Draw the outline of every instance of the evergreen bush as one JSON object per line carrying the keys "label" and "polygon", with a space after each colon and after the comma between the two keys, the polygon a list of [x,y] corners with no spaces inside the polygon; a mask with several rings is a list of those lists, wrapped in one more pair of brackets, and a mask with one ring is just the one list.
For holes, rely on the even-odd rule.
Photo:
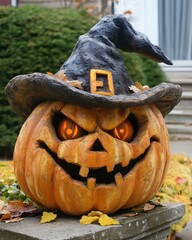
{"label": "evergreen bush", "polygon": [[[88,31],[98,20],[91,16],[84,11],[77,11],[69,9],[56,9],[42,8],[38,6],[26,5],[18,8],[10,7],[0,7],[0,66],[0,125],[0,157],[11,157],[13,149],[22,121],[16,117],[9,106],[4,94],[4,88],[10,79],[17,75],[35,72],[40,72],[44,73],[49,72],[55,73],[69,56],[79,36]],[[161,70],[156,63],[133,54],[124,54],[126,65],[130,75],[134,81],[138,81],[144,84],[152,85],[153,83],[157,84],[165,80]],[[148,83],[147,79],[152,79],[152,82]]]}

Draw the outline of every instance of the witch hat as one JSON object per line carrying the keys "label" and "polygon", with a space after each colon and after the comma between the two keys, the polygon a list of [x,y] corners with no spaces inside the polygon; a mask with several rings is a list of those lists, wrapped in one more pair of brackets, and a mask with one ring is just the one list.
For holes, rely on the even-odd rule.
{"label": "witch hat", "polygon": [[169,83],[163,83],[143,91],[133,91],[133,82],[129,76],[124,64],[123,59],[118,50],[118,48],[128,52],[135,52],[148,57],[158,62],[163,62],[167,64],[173,63],[166,57],[158,46],[153,45],[145,35],[135,31],[124,15],[112,15],[103,18],[87,33],[80,37],[70,56],[57,73],[53,76],[48,76],[47,74],[37,73],[17,76],[10,80],[5,89],[8,100],[13,109],[18,116],[25,118],[29,115],[38,104],[45,101],[62,101],[66,103],[88,107],[123,108],[139,106],[149,104],[155,104],[164,116],[170,112],[175,105],[179,102],[182,92],[180,86]]}

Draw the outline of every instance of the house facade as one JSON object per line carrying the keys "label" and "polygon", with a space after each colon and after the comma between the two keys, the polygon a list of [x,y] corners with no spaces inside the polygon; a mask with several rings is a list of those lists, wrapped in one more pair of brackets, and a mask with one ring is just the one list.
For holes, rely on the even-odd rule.
{"label": "house facade", "polygon": [[114,2],[114,14],[122,13],[126,13],[129,18],[132,24],[136,30],[145,33],[153,43],[160,46],[167,55],[177,63],[187,64],[185,65],[191,64],[192,68],[192,1],[190,0],[120,0]]}

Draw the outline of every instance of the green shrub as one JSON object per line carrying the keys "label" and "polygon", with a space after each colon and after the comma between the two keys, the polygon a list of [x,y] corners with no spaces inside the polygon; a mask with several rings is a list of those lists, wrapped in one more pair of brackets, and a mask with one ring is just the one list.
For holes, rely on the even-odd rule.
{"label": "green shrub", "polygon": [[[12,111],[4,95],[4,88],[10,79],[19,74],[25,74],[33,72],[40,72],[44,73],[49,72],[55,73],[69,56],[79,36],[86,32],[96,23],[97,19],[89,15],[84,11],[76,11],[68,9],[50,9],[37,6],[27,5],[19,8],[7,7],[0,7],[0,75],[1,79],[0,84],[0,142],[0,157],[11,157],[16,138],[22,123],[15,115]],[[124,54],[126,63],[128,70],[134,81],[138,81],[143,84],[147,84],[147,78],[158,79],[158,82],[164,81],[161,71],[157,65],[151,65],[151,61],[147,60],[136,55],[128,54]]]}
{"label": "green shrub", "polygon": [[134,53],[122,53],[123,56],[125,61],[125,64],[129,74],[134,82],[138,81],[139,82],[143,85],[147,85],[151,87],[153,87],[157,85],[162,82],[166,82],[168,80],[167,79],[164,73],[159,66],[158,63]]}

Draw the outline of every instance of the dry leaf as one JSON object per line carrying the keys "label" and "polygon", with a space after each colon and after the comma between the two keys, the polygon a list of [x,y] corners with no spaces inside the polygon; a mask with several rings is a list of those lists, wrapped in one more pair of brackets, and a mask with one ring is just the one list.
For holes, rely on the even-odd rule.
{"label": "dry leaf", "polygon": [[161,207],[165,206],[161,203],[157,201],[150,201],[149,203],[153,205],[155,205],[155,207]]}
{"label": "dry leaf", "polygon": [[57,216],[58,215],[51,212],[46,212],[44,211],[40,221],[40,223],[47,223],[55,220]]}
{"label": "dry leaf", "polygon": [[82,216],[81,220],[80,218],[80,223],[83,224],[90,224],[99,220],[99,216],[84,216],[86,215]]}
{"label": "dry leaf", "polygon": [[126,213],[121,216],[129,217],[132,217],[138,215],[138,213]]}
{"label": "dry leaf", "polygon": [[101,215],[99,218],[99,222],[101,226],[118,225],[120,224],[119,221],[116,220],[110,217],[105,214]]}
{"label": "dry leaf", "polygon": [[11,214],[7,212],[5,213],[1,216],[1,220],[6,220],[11,219]]}
{"label": "dry leaf", "polygon": [[34,205],[25,203],[21,201],[10,201],[6,204],[4,204],[4,205],[0,211],[0,217],[1,220],[17,218],[22,216],[23,215],[29,215],[37,212],[37,208]]}
{"label": "dry leaf", "polygon": [[130,88],[129,89],[134,92],[136,92],[134,93],[140,92],[140,88],[139,90],[136,86],[132,85],[128,87]]}
{"label": "dry leaf", "polygon": [[45,73],[50,76],[53,76],[53,73],[49,72]]}
{"label": "dry leaf", "polygon": [[131,211],[136,212],[138,212],[143,211],[143,207],[135,207],[131,209]]}
{"label": "dry leaf", "polygon": [[12,223],[21,221],[25,218],[16,217],[18,218],[9,219],[11,220],[6,220],[5,223]]}
{"label": "dry leaf", "polygon": [[4,205],[4,201],[0,200],[0,211],[1,211]]}
{"label": "dry leaf", "polygon": [[141,83],[137,81],[135,83],[135,87],[142,91],[143,89],[143,87]]}
{"label": "dry leaf", "polygon": [[136,88],[137,88],[141,91],[148,90],[149,88],[149,86],[147,85],[142,86],[142,84],[137,81],[135,83]]}
{"label": "dry leaf", "polygon": [[146,203],[143,209],[145,211],[149,211],[155,208],[155,205],[154,205],[147,203]]}

